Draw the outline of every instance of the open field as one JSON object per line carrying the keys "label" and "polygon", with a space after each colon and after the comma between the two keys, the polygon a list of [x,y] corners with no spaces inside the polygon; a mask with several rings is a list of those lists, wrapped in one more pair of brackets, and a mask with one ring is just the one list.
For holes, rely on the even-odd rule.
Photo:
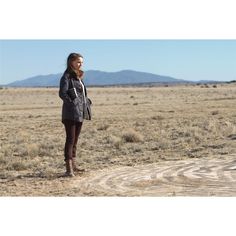
{"label": "open field", "polygon": [[236,84],[222,84],[214,87],[210,85],[206,87],[193,85],[184,86],[162,87],[88,88],[88,94],[93,102],[93,120],[84,122],[78,145],[78,152],[77,161],[81,167],[86,169],[86,173],[82,173],[73,178],[64,178],[60,176],[64,173],[63,151],[65,138],[64,126],[61,122],[61,108],[62,102],[58,96],[58,88],[4,88],[0,90],[0,196],[236,196]]}

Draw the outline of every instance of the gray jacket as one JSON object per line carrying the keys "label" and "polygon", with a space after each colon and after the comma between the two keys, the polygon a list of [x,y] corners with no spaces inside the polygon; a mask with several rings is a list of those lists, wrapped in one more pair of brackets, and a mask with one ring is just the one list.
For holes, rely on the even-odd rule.
{"label": "gray jacket", "polygon": [[[83,103],[84,103],[83,93],[82,86],[77,78],[75,73],[64,72],[64,73],[60,80],[60,84],[59,97],[63,100],[62,113],[62,123],[65,119],[79,122],[83,122],[83,111],[84,107]],[[78,97],[73,100],[69,97],[68,92],[68,88],[72,88],[72,84],[70,80],[73,80],[74,84],[75,89],[76,88],[78,95]],[[87,96],[87,93],[86,88],[82,80],[81,82],[83,83],[85,91],[85,95]]]}

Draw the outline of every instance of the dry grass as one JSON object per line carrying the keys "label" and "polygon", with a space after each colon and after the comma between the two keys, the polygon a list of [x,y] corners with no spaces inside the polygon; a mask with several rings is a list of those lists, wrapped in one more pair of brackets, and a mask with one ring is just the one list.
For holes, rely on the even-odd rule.
{"label": "dry grass", "polygon": [[142,142],[143,140],[143,136],[139,133],[133,129],[129,128],[128,130],[123,133],[122,138],[123,138],[125,142]]}
{"label": "dry grass", "polygon": [[[88,92],[93,102],[93,120],[84,122],[78,145],[78,162],[80,166],[90,171],[115,166],[126,166],[164,161],[165,160],[177,160],[189,158],[204,158],[218,155],[223,156],[234,153],[236,149],[235,137],[236,133],[236,111],[235,107],[236,95],[236,86],[231,84],[213,86],[188,86],[141,88],[88,88]],[[65,137],[64,127],[61,122],[61,107],[62,103],[58,96],[58,88],[45,88],[25,89],[13,88],[0,90],[0,141],[0,178],[7,180],[13,178],[23,178],[29,176],[36,179],[40,177],[48,181],[52,178],[57,178],[59,174],[64,172],[63,152]]]}

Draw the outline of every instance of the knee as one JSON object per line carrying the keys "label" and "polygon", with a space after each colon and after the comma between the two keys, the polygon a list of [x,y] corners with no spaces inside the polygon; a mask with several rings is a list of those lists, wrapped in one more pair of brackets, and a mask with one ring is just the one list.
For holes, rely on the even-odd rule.
{"label": "knee", "polygon": [[69,144],[73,145],[74,143],[74,137],[68,136],[66,138],[66,143]]}

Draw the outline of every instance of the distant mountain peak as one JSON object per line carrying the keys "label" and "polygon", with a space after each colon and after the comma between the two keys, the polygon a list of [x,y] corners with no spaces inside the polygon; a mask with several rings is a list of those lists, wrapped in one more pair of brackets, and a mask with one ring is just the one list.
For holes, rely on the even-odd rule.
{"label": "distant mountain peak", "polygon": [[[146,72],[141,72],[128,69],[115,72],[106,72],[98,70],[91,70],[85,71],[85,75],[84,80],[86,85],[91,86],[91,85],[98,86],[111,85],[134,84],[157,83],[188,83],[188,81],[181,80],[168,76],[163,76],[150,73]],[[58,74],[39,75],[28,78],[20,81],[16,81],[7,85],[7,86],[18,87],[44,87],[51,86],[58,87],[60,82],[61,77],[63,73],[56,73]]]}

